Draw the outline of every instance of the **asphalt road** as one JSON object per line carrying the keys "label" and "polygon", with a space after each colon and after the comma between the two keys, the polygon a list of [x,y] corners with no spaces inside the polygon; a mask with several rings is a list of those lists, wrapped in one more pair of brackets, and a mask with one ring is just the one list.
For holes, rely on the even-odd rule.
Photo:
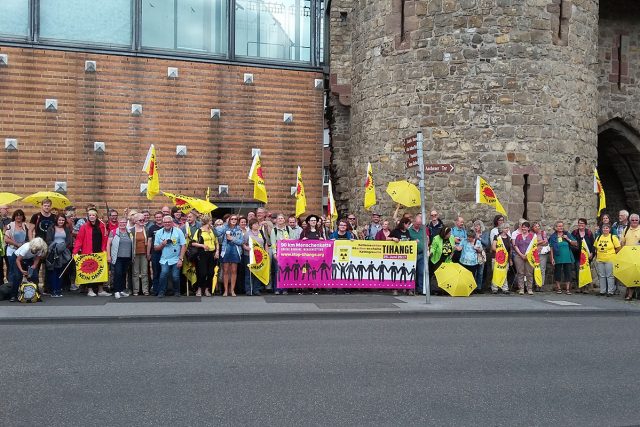
{"label": "asphalt road", "polygon": [[443,318],[281,321],[123,323],[4,325],[0,331],[2,362],[0,366],[0,426],[30,426],[256,425],[470,425],[545,425],[580,426],[631,425],[640,423],[639,317],[584,317]]}

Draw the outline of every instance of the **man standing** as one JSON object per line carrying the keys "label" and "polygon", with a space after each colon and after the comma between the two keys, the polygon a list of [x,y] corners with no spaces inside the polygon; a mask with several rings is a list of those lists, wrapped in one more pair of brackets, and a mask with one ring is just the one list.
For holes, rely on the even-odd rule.
{"label": "man standing", "polygon": [[443,227],[443,223],[439,216],[438,212],[435,210],[431,210],[430,215],[430,219],[427,225],[428,235],[432,238],[439,234],[442,227]]}
{"label": "man standing", "polygon": [[[423,292],[424,276],[424,270],[425,242],[423,236],[424,227],[422,224],[422,214],[416,214],[412,224],[408,230],[412,240],[417,242],[416,278],[416,290],[419,294]],[[428,248],[429,237],[428,230],[425,231],[427,232],[426,239],[427,246]]]}
{"label": "man standing", "polygon": [[357,221],[357,217],[352,213],[353,214],[348,214],[347,218],[348,224],[349,225],[348,230],[352,233],[356,240],[364,240],[364,235],[363,231],[359,229]]}
{"label": "man standing", "polygon": [[298,224],[297,218],[293,215],[291,215],[288,219],[288,225],[291,230],[290,232],[289,239],[292,240],[299,240],[301,234],[303,230],[302,229]]}
{"label": "man standing", "polygon": [[151,260],[152,274],[152,293],[157,295],[160,275],[161,271],[160,263],[161,251],[155,250],[154,247],[155,238],[158,231],[163,229],[163,215],[161,211],[157,211],[154,215],[154,222],[147,228],[147,257]]}
{"label": "man standing", "polygon": [[[464,227],[464,220],[462,216],[458,216],[455,222],[454,228],[452,227],[451,235],[455,238],[455,245],[459,247],[463,241],[467,240],[467,233]],[[459,262],[461,254],[461,250],[456,249],[452,258],[452,262]]]}
{"label": "man standing", "polygon": [[106,225],[108,235],[112,235],[112,231],[114,232],[118,230],[118,211],[112,208],[109,212],[108,221]]}
{"label": "man standing", "polygon": [[618,237],[619,241],[622,241],[622,238],[626,230],[629,225],[629,212],[626,210],[621,210],[619,213],[618,221],[613,224],[611,231],[612,234]]}
{"label": "man standing", "polygon": [[[47,230],[55,224],[58,217],[52,213],[52,204],[51,200],[45,198],[41,204],[41,211],[33,215],[30,220],[29,235],[29,239],[30,241],[37,237],[41,238],[46,241]],[[47,274],[43,274],[44,289],[48,292],[48,285]],[[41,263],[38,263],[35,268],[38,275],[40,272]]]}
{"label": "man standing", "polygon": [[163,228],[155,233],[154,245],[155,251],[161,251],[160,264],[161,269],[159,283],[157,292],[159,298],[164,298],[169,278],[171,276],[174,289],[174,296],[180,297],[180,272],[186,248],[184,235],[179,228],[174,227],[174,222],[172,216],[164,216],[162,219]]}
{"label": "man standing", "polygon": [[380,214],[373,212],[371,222],[365,231],[364,229],[365,239],[368,240],[375,240],[375,237],[380,230],[382,229],[382,225],[380,219]]}
{"label": "man standing", "polygon": [[[9,215],[9,211],[7,205],[2,205],[0,208],[0,233],[4,234],[4,233],[8,226],[11,222],[11,218]],[[8,259],[6,255],[0,258],[0,286],[4,281],[4,271],[7,271],[7,277],[9,276],[8,272],[10,271],[8,264]],[[4,248],[0,248],[0,252],[2,252]],[[6,269],[2,266],[6,265]]]}

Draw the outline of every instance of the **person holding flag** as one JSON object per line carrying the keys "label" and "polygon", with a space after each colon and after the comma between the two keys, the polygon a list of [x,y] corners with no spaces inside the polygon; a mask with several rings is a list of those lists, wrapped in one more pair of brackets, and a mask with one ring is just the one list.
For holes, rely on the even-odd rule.
{"label": "person holding flag", "polygon": [[376,200],[375,187],[373,179],[372,168],[370,161],[367,165],[367,173],[365,182],[364,186],[365,188],[364,203],[364,207],[367,211],[376,204]]}
{"label": "person holding flag", "polygon": [[306,210],[306,194],[304,189],[304,185],[300,166],[298,166],[297,171],[297,176],[296,191],[295,195],[296,201],[295,215],[298,219]]}
{"label": "person holding flag", "polygon": [[[577,292],[590,293],[589,286],[585,287],[583,286],[591,284],[591,276],[590,265],[591,261],[595,255],[595,251],[594,246],[595,238],[591,230],[587,228],[587,218],[578,218],[578,228],[571,232],[572,236],[576,239],[577,245],[574,249],[572,246],[572,250],[576,259],[575,267],[579,288],[584,288]],[[580,283],[586,279],[587,273],[585,270],[585,264],[587,269],[589,269],[588,275],[590,279],[589,282]],[[588,255],[588,259],[583,259],[583,255],[585,254],[585,248]]]}
{"label": "person holding flag", "polygon": [[148,180],[146,194],[148,200],[152,200],[160,191],[158,170],[156,152],[153,143],[150,147],[142,169],[147,175]]}
{"label": "person holding flag", "polygon": [[261,164],[260,156],[256,154],[253,159],[253,161],[249,173],[248,179],[254,183],[253,198],[262,202],[266,204],[268,200],[267,192],[264,178],[263,171]]}
{"label": "person holding flag", "polygon": [[530,232],[530,223],[527,220],[520,225],[520,232],[516,237],[513,243],[514,253],[514,264],[516,269],[518,289],[519,289],[518,293],[523,296],[525,292],[525,280],[528,294],[533,296],[534,274],[533,267],[528,260],[528,253],[535,236],[534,234]]}
{"label": "person holding flag", "polygon": [[[98,212],[94,209],[88,209],[88,219],[80,228],[74,244],[73,255],[84,254],[82,255],[102,253],[106,251],[108,237],[104,223],[98,219]],[[111,293],[104,291],[103,286],[105,282],[96,283],[98,289],[97,296],[111,296]],[[95,298],[96,294],[92,286],[94,284],[87,284],[88,291],[87,295]]]}
{"label": "person holding flag", "polygon": [[491,288],[492,294],[497,294],[500,288],[505,295],[510,293],[508,285],[508,275],[509,267],[512,262],[510,259],[510,255],[512,252],[512,244],[510,236],[510,227],[508,223],[504,222],[498,225],[499,234],[494,237],[492,244],[492,250],[494,254],[493,263],[493,270]]}
{"label": "person holding flag", "polygon": [[[256,243],[267,252],[268,250],[268,239],[261,227],[259,219],[253,218],[248,222],[249,229],[244,237],[243,248],[250,262],[244,266],[245,268],[244,284],[245,294],[251,296],[261,296],[261,280],[257,278],[251,267],[251,251],[253,251]],[[265,287],[269,282],[269,274],[267,274],[267,279],[264,283]],[[267,254],[267,265],[271,264]]]}
{"label": "person holding flag", "polygon": [[533,268],[533,280],[529,292],[531,295],[531,288],[542,287],[543,280],[540,265],[540,256],[539,252],[537,236],[533,233],[533,238],[526,252],[528,264]]}
{"label": "person holding flag", "polygon": [[332,183],[329,179],[328,190],[328,194],[327,213],[326,218],[330,223],[332,229],[334,224],[338,217],[338,214],[333,195],[332,188]]}

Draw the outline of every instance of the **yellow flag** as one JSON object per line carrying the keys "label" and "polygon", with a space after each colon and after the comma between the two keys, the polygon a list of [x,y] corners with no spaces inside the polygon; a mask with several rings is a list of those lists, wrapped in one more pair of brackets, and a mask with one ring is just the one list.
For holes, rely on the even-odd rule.
{"label": "yellow flag", "polygon": [[142,170],[146,173],[148,178],[147,189],[147,197],[150,201],[158,194],[160,190],[158,170],[157,160],[155,148],[153,144],[150,147]]}
{"label": "yellow flag", "polygon": [[205,195],[205,199],[206,201],[210,201],[210,188],[208,185]]}
{"label": "yellow flag", "polygon": [[249,245],[251,248],[249,252],[250,260],[248,267],[253,275],[266,285],[269,283],[270,275],[270,260],[267,252],[256,240],[249,236]]}
{"label": "yellow flag", "polygon": [[295,216],[300,217],[306,210],[306,195],[303,182],[300,165],[298,166],[297,173],[297,180],[295,197],[296,199],[296,209]]}
{"label": "yellow flag", "polygon": [[195,285],[197,281],[197,276],[196,267],[195,263],[192,262],[185,259],[182,266],[181,271],[186,278],[188,282],[191,286]]}
{"label": "yellow flag", "polygon": [[589,260],[590,254],[588,247],[585,240],[583,238],[582,245],[580,254],[579,265],[579,273],[578,284],[580,288],[588,284],[592,283],[593,280],[591,272],[590,264]]}
{"label": "yellow flag", "polygon": [[332,190],[332,184],[331,180],[329,180],[328,191],[327,214],[327,218],[329,218],[331,222],[332,223],[333,223],[337,220],[338,216],[337,208],[336,208]]}
{"label": "yellow flag", "polygon": [[365,187],[364,206],[367,210],[376,204],[376,200],[375,187],[373,178],[372,169],[371,163],[368,163],[367,168],[367,175],[364,187]]}
{"label": "yellow flag", "polygon": [[248,179],[254,182],[254,199],[267,203],[268,200],[266,187],[262,169],[261,162],[259,155],[255,155],[250,169]]}
{"label": "yellow flag", "polygon": [[502,287],[506,280],[508,271],[509,263],[509,254],[505,247],[504,243],[501,236],[498,236],[496,246],[495,262],[494,264],[492,280],[492,284],[497,287]]}
{"label": "yellow flag", "polygon": [[526,254],[527,260],[534,270],[534,281],[537,286],[541,287],[543,282],[540,265],[539,248],[538,250],[537,236],[534,236],[527,249]]}
{"label": "yellow flag", "polygon": [[75,255],[74,258],[76,265],[76,284],[83,284],[102,283],[108,281],[108,269],[107,256],[106,252],[100,252],[98,253],[94,253],[82,255]]}
{"label": "yellow flag", "polygon": [[505,210],[499,201],[494,191],[487,181],[482,178],[483,177],[477,176],[476,195],[476,203],[485,204],[493,206],[495,210],[505,216],[508,216]]}
{"label": "yellow flag", "polygon": [[604,190],[601,183],[597,169],[594,169],[594,193],[598,194],[599,199],[598,208],[598,218],[602,210],[606,208],[606,199]]}

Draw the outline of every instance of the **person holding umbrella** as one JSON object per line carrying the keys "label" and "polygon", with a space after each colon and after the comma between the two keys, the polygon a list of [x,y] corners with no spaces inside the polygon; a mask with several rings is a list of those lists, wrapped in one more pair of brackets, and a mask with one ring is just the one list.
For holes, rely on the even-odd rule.
{"label": "person holding umbrella", "polygon": [[[622,237],[621,244],[623,246],[636,246],[640,245],[640,216],[634,213],[629,216],[629,225],[626,230]],[[634,288],[630,287],[626,287],[625,301],[632,301],[634,293]]]}

